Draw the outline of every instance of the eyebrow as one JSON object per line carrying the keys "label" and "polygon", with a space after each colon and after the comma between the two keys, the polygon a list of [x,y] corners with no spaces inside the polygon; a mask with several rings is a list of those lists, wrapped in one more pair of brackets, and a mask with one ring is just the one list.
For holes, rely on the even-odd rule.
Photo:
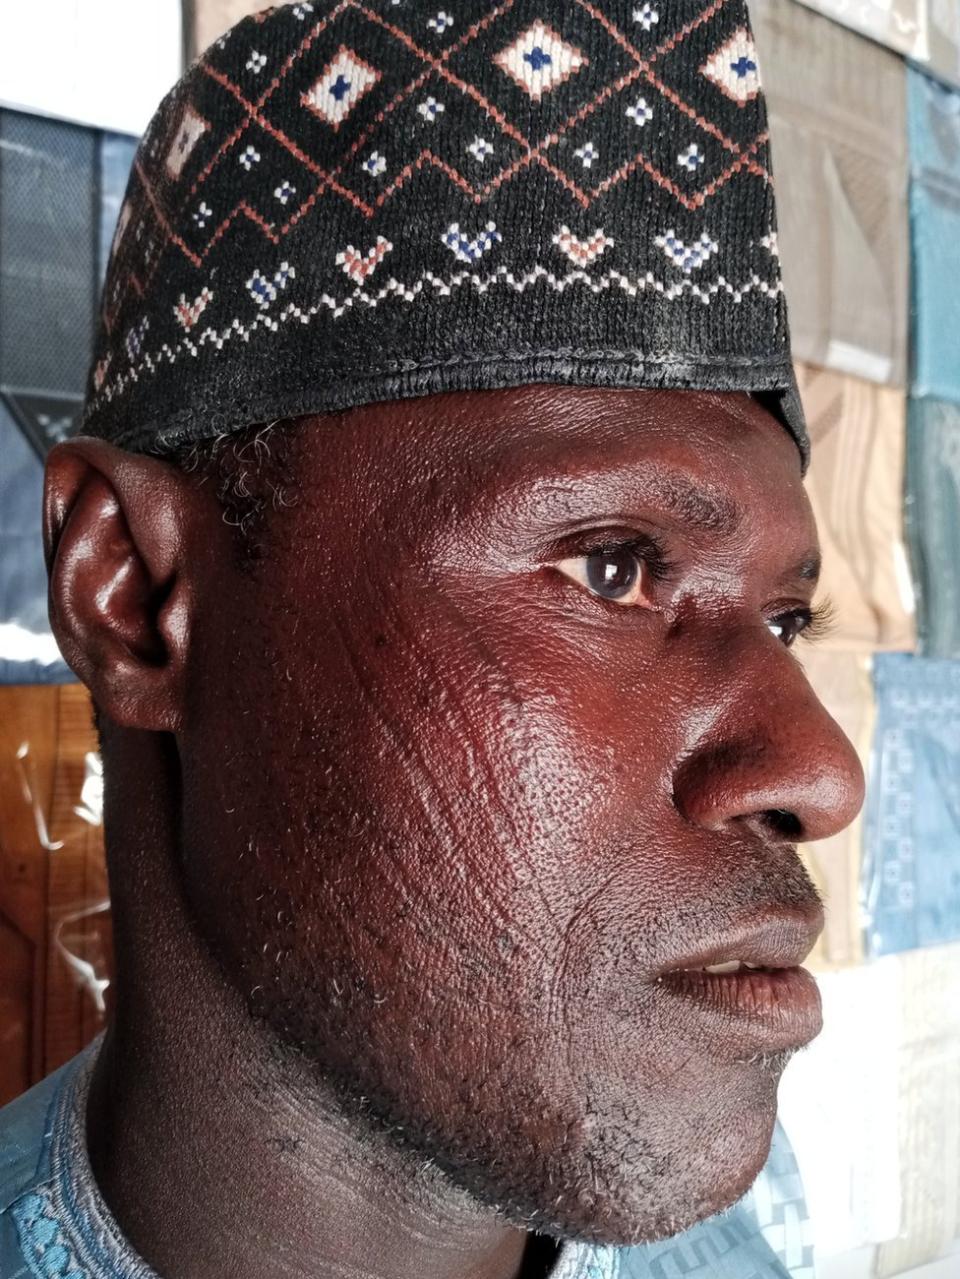
{"label": "eyebrow", "polygon": [[644,462],[640,465],[593,469],[585,473],[562,471],[549,477],[540,474],[533,484],[521,483],[519,489],[529,512],[540,518],[553,518],[562,511],[566,515],[582,512],[584,500],[593,500],[608,505],[616,501],[625,511],[634,507],[637,502],[654,507],[686,529],[716,536],[734,534],[743,524],[744,512],[731,495],[716,490],[682,471]]}
{"label": "eyebrow", "polygon": [[817,582],[820,576],[822,565],[822,558],[819,552],[813,551],[807,555],[794,567],[789,576],[798,580]]}
{"label": "eyebrow", "polygon": [[[712,485],[682,469],[645,460],[628,466],[618,465],[580,472],[575,470],[555,472],[549,476],[540,475],[532,485],[522,483],[512,491],[524,493],[524,504],[531,515],[546,519],[582,512],[585,500],[611,506],[616,502],[625,513],[648,506],[683,530],[713,537],[732,537],[743,530],[748,514],[733,494]],[[817,581],[820,571],[820,553],[814,546],[801,555],[797,563],[783,573],[784,581]]]}
{"label": "eyebrow", "polygon": [[644,476],[643,495],[657,502],[688,526],[699,531],[728,536],[737,531],[742,522],[743,512],[730,497],[712,491],[679,472],[650,471]]}

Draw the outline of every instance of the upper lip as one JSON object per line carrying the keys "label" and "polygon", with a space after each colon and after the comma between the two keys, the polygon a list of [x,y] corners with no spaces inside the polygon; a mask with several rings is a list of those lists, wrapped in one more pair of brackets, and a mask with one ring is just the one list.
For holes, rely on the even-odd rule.
{"label": "upper lip", "polygon": [[791,968],[800,966],[812,949],[823,927],[824,920],[822,906],[812,906],[804,910],[775,910],[753,920],[739,921],[718,937],[700,940],[698,948],[671,956],[659,969],[658,976],[687,969],[696,969],[737,960],[764,968]]}

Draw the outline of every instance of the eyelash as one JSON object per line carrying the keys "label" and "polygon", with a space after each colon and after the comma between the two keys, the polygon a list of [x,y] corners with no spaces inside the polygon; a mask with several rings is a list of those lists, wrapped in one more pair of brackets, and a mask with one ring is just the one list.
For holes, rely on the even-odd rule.
{"label": "eyelash", "polygon": [[[609,537],[582,545],[568,552],[579,557],[622,555],[632,555],[639,560],[657,583],[670,579],[675,565],[668,558],[660,542],[649,533],[622,539]],[[835,626],[835,608],[830,600],[825,600],[820,605],[786,610],[769,619],[771,623],[789,619],[803,622],[795,637],[812,644],[828,636]]]}
{"label": "eyelash", "polygon": [[668,581],[675,566],[667,557],[660,542],[650,534],[644,534],[625,539],[610,538],[586,545],[582,545],[569,553],[581,557],[627,555],[632,555],[641,562],[656,582]]}
{"label": "eyelash", "polygon": [[770,622],[775,623],[783,619],[801,619],[803,624],[797,634],[798,638],[810,643],[816,643],[831,633],[835,625],[835,610],[831,601],[827,600],[817,606],[787,610],[771,618]]}

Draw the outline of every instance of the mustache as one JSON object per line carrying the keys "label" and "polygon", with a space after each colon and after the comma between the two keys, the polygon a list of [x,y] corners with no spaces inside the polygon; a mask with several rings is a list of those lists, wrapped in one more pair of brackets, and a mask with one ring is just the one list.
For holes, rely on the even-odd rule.
{"label": "mustache", "polygon": [[779,919],[795,951],[806,938],[809,950],[823,926],[824,901],[795,845],[784,843],[763,843],[757,839],[727,835],[703,839],[702,834],[681,847],[673,842],[661,860],[661,875],[652,874],[649,843],[640,844],[635,835],[609,848],[606,864],[618,868],[606,879],[611,900],[633,903],[628,917],[620,921],[621,950],[631,952],[635,961],[659,971],[672,957],[695,952],[706,943],[745,933],[759,920],[776,930]]}
{"label": "mustache", "polygon": [[[804,912],[823,908],[823,899],[795,845],[789,844],[764,844],[750,840],[737,840],[727,843],[711,857],[707,854],[712,870],[709,886],[715,907],[739,910],[764,909],[780,909]],[[686,906],[682,901],[678,908],[678,923],[685,913]]]}

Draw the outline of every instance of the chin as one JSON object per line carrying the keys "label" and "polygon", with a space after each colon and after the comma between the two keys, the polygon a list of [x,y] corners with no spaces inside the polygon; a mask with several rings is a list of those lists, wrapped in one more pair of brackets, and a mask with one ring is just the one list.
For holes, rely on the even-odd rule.
{"label": "chin", "polygon": [[[626,1126],[596,1125],[585,1143],[546,1163],[541,1157],[539,1172],[540,1183],[564,1189],[552,1199],[542,1193],[500,1193],[497,1202],[517,1205],[505,1214],[513,1223],[559,1238],[612,1246],[633,1246],[669,1238],[732,1206],[747,1192],[768,1159],[776,1116],[776,1082],[766,1072],[750,1105],[738,1105],[734,1113],[720,1102],[707,1124],[702,1113],[659,1117],[659,1123],[633,1126],[628,1131],[645,1134],[632,1140],[625,1136]],[[583,1130],[582,1123],[573,1122],[570,1131]]]}
{"label": "chin", "polygon": [[606,1246],[633,1246],[657,1242],[677,1235],[734,1205],[749,1190],[766,1161],[769,1147],[768,1143],[732,1176],[728,1169],[707,1188],[694,1182],[668,1180],[653,1193],[637,1194],[636,1187],[619,1183],[591,1191],[566,1194],[548,1208],[532,1213],[508,1213],[513,1223],[562,1239],[570,1239]]}

